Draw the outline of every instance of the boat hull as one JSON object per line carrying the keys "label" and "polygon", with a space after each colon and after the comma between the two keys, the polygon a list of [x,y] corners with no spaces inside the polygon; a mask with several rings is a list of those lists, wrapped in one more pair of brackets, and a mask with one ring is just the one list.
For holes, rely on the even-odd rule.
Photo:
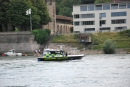
{"label": "boat hull", "polygon": [[37,58],[39,62],[40,61],[61,61],[68,60],[68,58]]}
{"label": "boat hull", "polygon": [[36,59],[39,61],[58,61],[71,60],[76,60],[81,59],[86,55],[82,54],[84,55],[68,55],[67,57],[63,57],[51,58],[44,58],[40,57]]}

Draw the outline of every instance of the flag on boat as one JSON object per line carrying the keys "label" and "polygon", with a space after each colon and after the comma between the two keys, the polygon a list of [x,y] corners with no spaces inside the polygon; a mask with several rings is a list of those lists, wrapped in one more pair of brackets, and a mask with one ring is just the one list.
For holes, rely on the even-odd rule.
{"label": "flag on boat", "polygon": [[26,11],[26,15],[32,14],[31,13],[31,8]]}

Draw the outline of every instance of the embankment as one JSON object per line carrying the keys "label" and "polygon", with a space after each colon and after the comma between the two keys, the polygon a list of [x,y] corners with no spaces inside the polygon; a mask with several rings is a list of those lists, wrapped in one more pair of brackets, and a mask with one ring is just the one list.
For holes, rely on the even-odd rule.
{"label": "embankment", "polygon": [[32,32],[0,32],[0,53],[3,53],[11,49],[15,49],[16,52],[22,52],[20,53],[30,54],[34,53],[35,48],[36,49],[40,49],[39,48],[40,45],[36,43],[38,42],[34,41],[34,35],[30,33]]}

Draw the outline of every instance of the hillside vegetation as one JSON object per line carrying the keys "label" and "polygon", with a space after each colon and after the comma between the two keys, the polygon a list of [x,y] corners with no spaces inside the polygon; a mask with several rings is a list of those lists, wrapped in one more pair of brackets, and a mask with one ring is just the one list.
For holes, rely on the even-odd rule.
{"label": "hillside vegetation", "polygon": [[[115,32],[110,32],[100,33],[92,34],[92,41],[94,42],[93,49],[100,49],[98,50],[102,49],[103,45],[103,44],[105,41],[105,40],[109,39],[115,42],[116,44],[116,48],[130,49],[130,30],[128,30],[126,31],[119,32],[113,33]],[[64,43],[69,42],[70,43],[77,42],[77,44],[79,44],[78,39],[78,35],[72,34],[68,34],[64,35],[56,35],[53,40],[52,42],[55,43],[53,42],[57,43],[61,42],[59,43]]]}

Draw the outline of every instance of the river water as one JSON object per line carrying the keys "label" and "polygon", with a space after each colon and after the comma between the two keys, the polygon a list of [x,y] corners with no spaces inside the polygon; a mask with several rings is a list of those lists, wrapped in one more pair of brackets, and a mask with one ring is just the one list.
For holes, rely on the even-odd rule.
{"label": "river water", "polygon": [[117,54],[111,55],[100,54],[96,55],[88,55],[82,59],[80,60],[64,61],[60,62],[56,61],[40,61],[40,62],[34,57],[28,56],[30,57],[0,57],[0,87],[8,87],[13,86],[13,87],[17,86],[28,87],[130,87],[130,55],[128,54]]}

